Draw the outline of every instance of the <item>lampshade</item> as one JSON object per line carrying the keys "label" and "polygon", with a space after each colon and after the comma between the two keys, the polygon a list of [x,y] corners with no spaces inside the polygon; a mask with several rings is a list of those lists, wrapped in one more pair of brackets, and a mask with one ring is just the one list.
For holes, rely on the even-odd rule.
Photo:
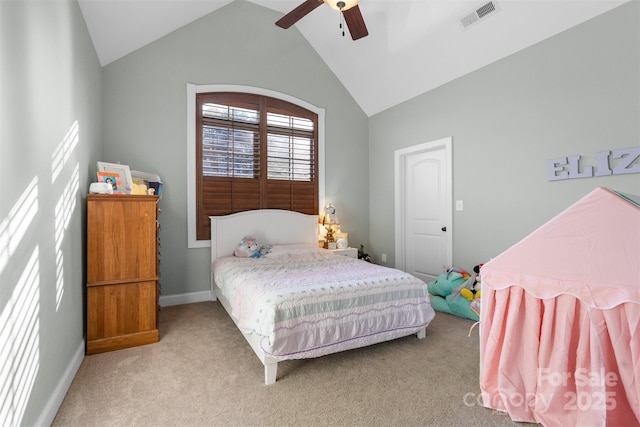
{"label": "lampshade", "polygon": [[[353,7],[358,4],[360,0],[324,0],[324,2],[334,9],[336,10],[340,10],[345,11]],[[342,3],[345,5],[341,7],[340,7],[338,3]]]}
{"label": "lampshade", "polygon": [[320,221],[321,224],[327,226],[335,225],[339,225],[339,220],[335,208],[332,204],[327,204],[324,209]]}

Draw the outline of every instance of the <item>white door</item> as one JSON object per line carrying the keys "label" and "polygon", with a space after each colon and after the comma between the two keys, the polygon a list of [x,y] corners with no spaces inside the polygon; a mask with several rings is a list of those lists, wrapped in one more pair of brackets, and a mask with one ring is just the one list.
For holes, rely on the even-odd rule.
{"label": "white door", "polygon": [[451,173],[451,137],[436,141],[396,151],[396,267],[412,274],[426,282],[432,281],[443,272],[443,267],[450,267],[452,260],[452,235],[451,230],[452,216]]}

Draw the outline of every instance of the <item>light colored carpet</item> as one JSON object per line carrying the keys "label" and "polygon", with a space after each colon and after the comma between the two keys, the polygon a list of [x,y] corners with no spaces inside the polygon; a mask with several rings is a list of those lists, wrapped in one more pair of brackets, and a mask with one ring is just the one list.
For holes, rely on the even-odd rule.
{"label": "light colored carpet", "polygon": [[423,340],[411,336],[369,347],[302,361],[287,361],[279,363],[277,384],[264,386],[263,367],[220,304],[215,301],[163,308],[160,314],[160,343],[85,357],[54,421],[53,426],[472,426],[521,426],[526,424],[512,422],[507,415],[481,407],[476,398],[480,391],[478,386],[479,362],[477,329],[468,337],[469,328],[474,322],[438,312]]}

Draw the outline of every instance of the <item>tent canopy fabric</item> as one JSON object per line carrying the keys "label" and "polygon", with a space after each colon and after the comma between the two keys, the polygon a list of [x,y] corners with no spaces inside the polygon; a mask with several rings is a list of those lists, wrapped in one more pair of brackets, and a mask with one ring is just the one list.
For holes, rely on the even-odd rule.
{"label": "tent canopy fabric", "polygon": [[584,425],[605,427],[620,426],[640,426],[640,207],[637,198],[601,188],[597,188],[515,245],[482,267],[482,304],[480,320],[480,385],[484,407],[507,412],[514,421],[538,422],[546,426]]}
{"label": "tent canopy fabric", "polygon": [[603,188],[597,188],[588,194],[506,251],[484,265],[481,271],[484,288],[499,290],[515,285],[523,287],[530,294],[541,299],[549,299],[564,294],[569,294],[579,299],[589,307],[605,309],[614,307],[625,302],[640,303],[640,207],[636,201],[638,197],[619,193]]}

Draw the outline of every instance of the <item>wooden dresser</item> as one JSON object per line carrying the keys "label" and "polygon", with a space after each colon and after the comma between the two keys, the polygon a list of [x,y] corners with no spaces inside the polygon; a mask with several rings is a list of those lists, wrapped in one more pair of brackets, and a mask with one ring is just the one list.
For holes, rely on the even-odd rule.
{"label": "wooden dresser", "polygon": [[159,338],[158,327],[158,300],[159,288],[157,200],[159,196],[89,194],[87,206],[87,355],[157,342]]}

